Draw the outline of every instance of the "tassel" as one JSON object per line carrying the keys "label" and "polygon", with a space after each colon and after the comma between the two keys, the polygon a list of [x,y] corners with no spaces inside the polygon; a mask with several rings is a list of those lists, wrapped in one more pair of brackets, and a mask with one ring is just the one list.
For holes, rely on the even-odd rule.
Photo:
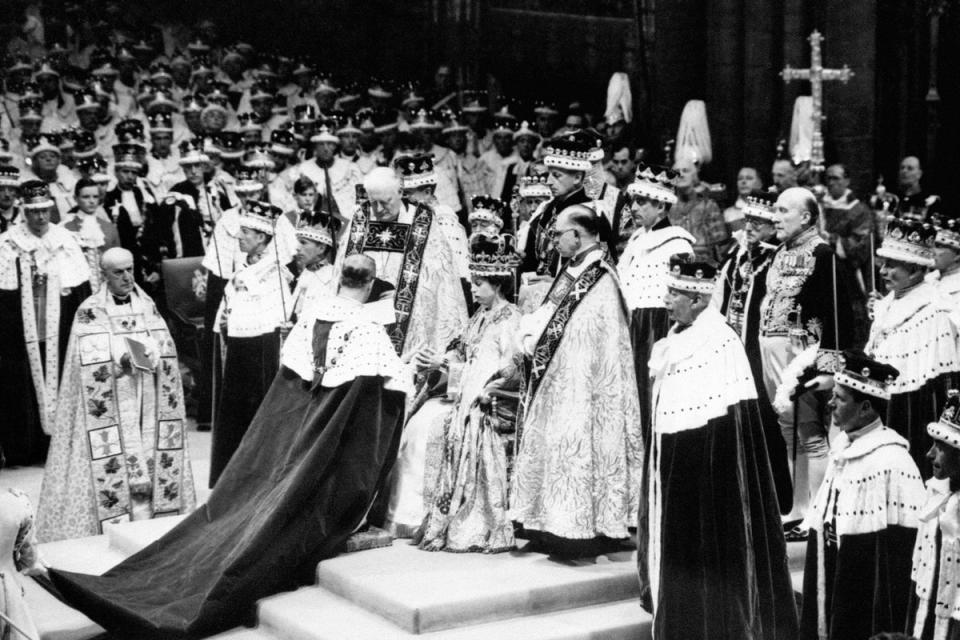
{"label": "tassel", "polygon": [[708,126],[705,101],[700,100],[691,100],[686,103],[681,116],[676,139],[676,158],[691,158],[700,166],[710,163],[712,159],[712,146],[710,132]]}
{"label": "tassel", "polygon": [[632,121],[632,96],[629,79],[625,72],[615,72],[608,83],[605,119],[608,125],[612,125],[618,122],[622,121],[628,124]]}
{"label": "tassel", "polygon": [[799,96],[795,101],[791,123],[789,145],[790,157],[795,165],[811,160],[814,123],[813,118],[813,102],[811,96]]}

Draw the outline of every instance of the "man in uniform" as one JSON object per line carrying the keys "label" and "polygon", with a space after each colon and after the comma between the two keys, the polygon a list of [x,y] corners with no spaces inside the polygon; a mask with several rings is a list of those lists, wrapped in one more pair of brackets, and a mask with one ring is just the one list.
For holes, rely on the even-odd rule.
{"label": "man in uniform", "polygon": [[[782,192],[774,204],[776,237],[780,243],[766,277],[766,292],[760,306],[759,342],[764,381],[768,397],[775,398],[782,381],[790,375],[787,369],[802,351],[808,356],[797,363],[795,368],[813,366],[820,373],[828,374],[835,371],[841,349],[853,346],[853,314],[845,284],[850,280],[843,277],[843,263],[836,260],[832,249],[818,234],[819,206],[811,191],[794,186]],[[809,390],[797,396],[795,402],[777,406],[781,431],[793,466],[794,487],[793,510],[784,518],[791,527],[801,521],[826,472],[828,448],[826,434],[825,411],[826,399],[822,391]],[[803,539],[804,533],[799,529],[790,533],[788,538]],[[805,454],[803,459],[795,456],[796,451]]]}

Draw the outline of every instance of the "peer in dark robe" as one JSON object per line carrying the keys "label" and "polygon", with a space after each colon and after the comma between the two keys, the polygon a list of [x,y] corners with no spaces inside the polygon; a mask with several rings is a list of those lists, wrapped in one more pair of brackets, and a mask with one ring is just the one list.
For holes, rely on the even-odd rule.
{"label": "peer in dark robe", "polygon": [[877,253],[881,260],[880,273],[889,293],[873,305],[874,317],[865,351],[873,357],[898,369],[902,373],[890,387],[891,396],[886,422],[909,442],[910,451],[924,478],[930,477],[931,467],[925,456],[931,444],[925,425],[937,419],[945,403],[948,389],[955,388],[960,380],[960,348],[956,326],[951,319],[952,303],[938,288],[936,284],[925,279],[926,270],[934,265],[934,241],[937,229],[927,224],[907,219],[890,220],[885,238]]}
{"label": "peer in dark robe", "polygon": [[751,638],[757,640],[794,640],[797,632],[797,613],[786,558],[786,548],[757,403],[756,385],[741,341],[709,301],[717,272],[709,263],[693,261],[688,255],[671,259],[671,276],[665,303],[675,326],[654,347],[651,357],[653,430],[646,472],[649,477],[638,521],[638,553],[642,606],[652,614],[652,637],[656,640],[712,640],[718,638]]}
{"label": "peer in dark robe", "polygon": [[664,302],[670,256],[677,254],[693,254],[693,237],[683,228],[672,225],[668,216],[670,208],[676,199],[673,183],[676,174],[667,168],[639,165],[635,181],[625,189],[628,199],[627,212],[633,219],[636,229],[626,246],[618,264],[618,269],[623,296],[631,316],[631,336],[641,410],[642,431],[645,445],[649,444],[651,419],[649,357],[654,343],[666,336],[671,324]]}
{"label": "peer in dark robe", "polygon": [[[117,636],[166,639],[205,636],[254,621],[256,600],[314,581],[317,562],[336,555],[362,521],[395,460],[404,414],[405,397],[412,384],[383,326],[371,319],[384,316],[361,302],[370,298],[374,284],[373,269],[350,269],[345,265],[336,304],[312,306],[327,313],[305,314],[291,332],[283,352],[283,363],[245,438],[205,504],[166,535],[99,577],[51,570],[52,581],[66,600]],[[392,300],[378,303],[392,320]]]}
{"label": "peer in dark robe", "polygon": [[211,488],[237,448],[278,370],[282,331],[288,322],[292,309],[291,284],[294,278],[277,256],[274,230],[282,210],[269,204],[251,201],[239,218],[241,250],[246,253],[245,264],[235,272],[225,287],[217,318],[216,326],[225,347],[222,384],[217,390],[217,410],[214,416],[210,481]]}
{"label": "peer in dark robe", "polygon": [[889,384],[900,374],[895,368],[848,350],[843,370],[835,373],[831,406],[833,423],[842,433],[832,441],[827,473],[803,525],[810,530],[803,581],[801,640],[869,638],[878,632],[904,629],[910,598],[909,582],[912,552],[917,533],[917,517],[924,500],[923,485],[904,438],[883,424],[882,418],[890,395]]}
{"label": "peer in dark robe", "polygon": [[773,208],[775,195],[757,192],[743,200],[741,211],[744,227],[744,241],[733,248],[718,277],[717,288],[711,300],[743,342],[757,388],[758,402],[781,513],[788,514],[792,507],[793,492],[786,448],[777,423],[778,418],[763,382],[763,372],[759,341],[760,306],[766,291],[766,275],[776,248],[775,213]]}
{"label": "peer in dark robe", "polygon": [[174,257],[159,239],[160,231],[157,227],[157,199],[148,183],[139,179],[143,165],[139,160],[135,145],[119,144],[113,147],[115,162],[116,186],[104,195],[103,207],[110,219],[116,227],[121,246],[133,254],[135,261],[135,275],[137,283],[156,300],[160,289],[160,261],[165,257]]}
{"label": "peer in dark robe", "polygon": [[81,248],[72,233],[49,221],[54,204],[47,186],[40,181],[29,181],[20,186],[24,222],[13,226],[0,236],[0,406],[3,412],[3,426],[0,430],[0,445],[6,452],[11,466],[36,464],[44,461],[54,423],[59,381],[72,323],[77,307],[90,294],[89,269]]}
{"label": "peer in dark robe", "polygon": [[933,476],[927,482],[926,500],[920,511],[916,544],[913,553],[910,615],[906,629],[916,640],[957,640],[960,636],[960,563],[956,562],[960,554],[960,391],[950,390],[949,398],[939,421],[930,423],[926,428],[934,443],[926,454],[932,465]]}
{"label": "peer in dark robe", "polygon": [[[203,182],[205,164],[202,158],[192,157],[183,162],[190,179],[178,185],[179,191],[172,191],[168,200],[173,199],[173,212],[168,215],[169,219],[196,229],[197,238],[202,242],[207,232],[196,198],[202,198],[204,206],[211,207],[217,216],[212,222],[202,264],[208,273],[204,301],[204,329],[201,335],[201,369],[200,392],[197,420],[199,430],[209,430],[216,408],[217,390],[223,385],[222,374],[223,364],[219,345],[216,339],[216,319],[227,284],[234,275],[247,264],[247,251],[241,248],[242,228],[240,224],[241,214],[246,211],[248,202],[258,202],[253,196],[264,192],[262,183],[255,180],[239,180],[233,189],[240,203],[234,206],[219,196],[207,197],[199,190],[211,188]],[[289,264],[296,246],[293,226],[289,218],[285,216],[277,220],[274,238],[274,259],[285,265]]]}
{"label": "peer in dark robe", "polygon": [[[531,272],[539,276],[554,277],[560,268],[560,257],[551,241],[549,231],[553,227],[560,212],[566,208],[576,204],[582,204],[590,201],[584,189],[585,173],[590,169],[589,150],[576,143],[558,139],[548,142],[544,162],[549,169],[547,183],[554,195],[552,199],[548,201],[532,216],[524,250],[524,259],[520,267],[520,274]],[[568,149],[573,153],[579,154],[582,158],[576,159],[572,156],[566,159],[562,152]]]}

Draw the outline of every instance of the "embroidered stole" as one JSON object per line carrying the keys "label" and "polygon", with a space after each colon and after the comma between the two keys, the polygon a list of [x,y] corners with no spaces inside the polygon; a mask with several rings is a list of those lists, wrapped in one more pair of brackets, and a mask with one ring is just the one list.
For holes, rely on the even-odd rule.
{"label": "embroidered stole", "polygon": [[605,262],[606,256],[584,268],[583,272],[574,280],[565,268],[556,279],[547,295],[546,299],[556,303],[557,307],[539,338],[532,355],[527,362],[525,379],[526,391],[522,396],[517,419],[518,437],[527,408],[535,396],[543,377],[559,346],[568,322],[584,297],[589,293],[604,274],[610,272],[612,268]]}
{"label": "embroidered stole", "polygon": [[61,296],[58,274],[55,268],[46,274],[45,283],[39,285],[46,288],[41,302],[44,306],[44,340],[46,347],[43,362],[41,362],[41,355],[37,315],[35,305],[34,277],[33,273],[35,265],[32,254],[15,247],[18,252],[21,315],[23,323],[25,345],[43,430],[51,434],[55,426],[58,384],[59,385],[59,328]]}
{"label": "embroidered stole", "polygon": [[394,303],[397,322],[389,332],[391,341],[398,354],[402,353],[415,301],[433,216],[432,209],[422,205],[417,205],[412,223],[386,222],[370,220],[369,204],[365,203],[353,218],[345,256],[349,256],[370,250],[403,253],[404,257],[397,282]]}
{"label": "embroidered stole", "polygon": [[[80,309],[77,315],[75,331],[79,368],[81,407],[90,459],[90,477],[96,498],[96,519],[101,533],[104,523],[132,520],[134,496],[150,485],[153,517],[187,513],[190,507],[186,502],[190,491],[185,488],[185,447],[186,427],[182,385],[179,378],[175,347],[163,319],[149,308],[145,312],[110,315],[104,306],[106,290],[96,295],[97,303]],[[138,393],[140,424],[123,428],[117,381],[114,375],[113,338],[150,336],[157,341],[160,351],[160,362],[155,373],[137,372],[142,378],[142,391]],[[141,435],[152,440],[154,455],[145,457],[134,454],[145,449],[139,440]]]}

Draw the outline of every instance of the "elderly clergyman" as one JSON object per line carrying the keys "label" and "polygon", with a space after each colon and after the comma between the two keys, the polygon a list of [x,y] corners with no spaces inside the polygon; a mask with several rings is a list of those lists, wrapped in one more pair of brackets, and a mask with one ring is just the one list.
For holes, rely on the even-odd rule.
{"label": "elderly clergyman", "polygon": [[101,259],[104,286],[80,305],[75,316],[66,357],[54,428],[38,507],[37,526],[39,540],[48,541],[102,534],[103,524],[189,513],[195,506],[195,494],[188,450],[182,386],[174,343],[151,298],[134,281],[134,256],[124,248],[106,250]]}

